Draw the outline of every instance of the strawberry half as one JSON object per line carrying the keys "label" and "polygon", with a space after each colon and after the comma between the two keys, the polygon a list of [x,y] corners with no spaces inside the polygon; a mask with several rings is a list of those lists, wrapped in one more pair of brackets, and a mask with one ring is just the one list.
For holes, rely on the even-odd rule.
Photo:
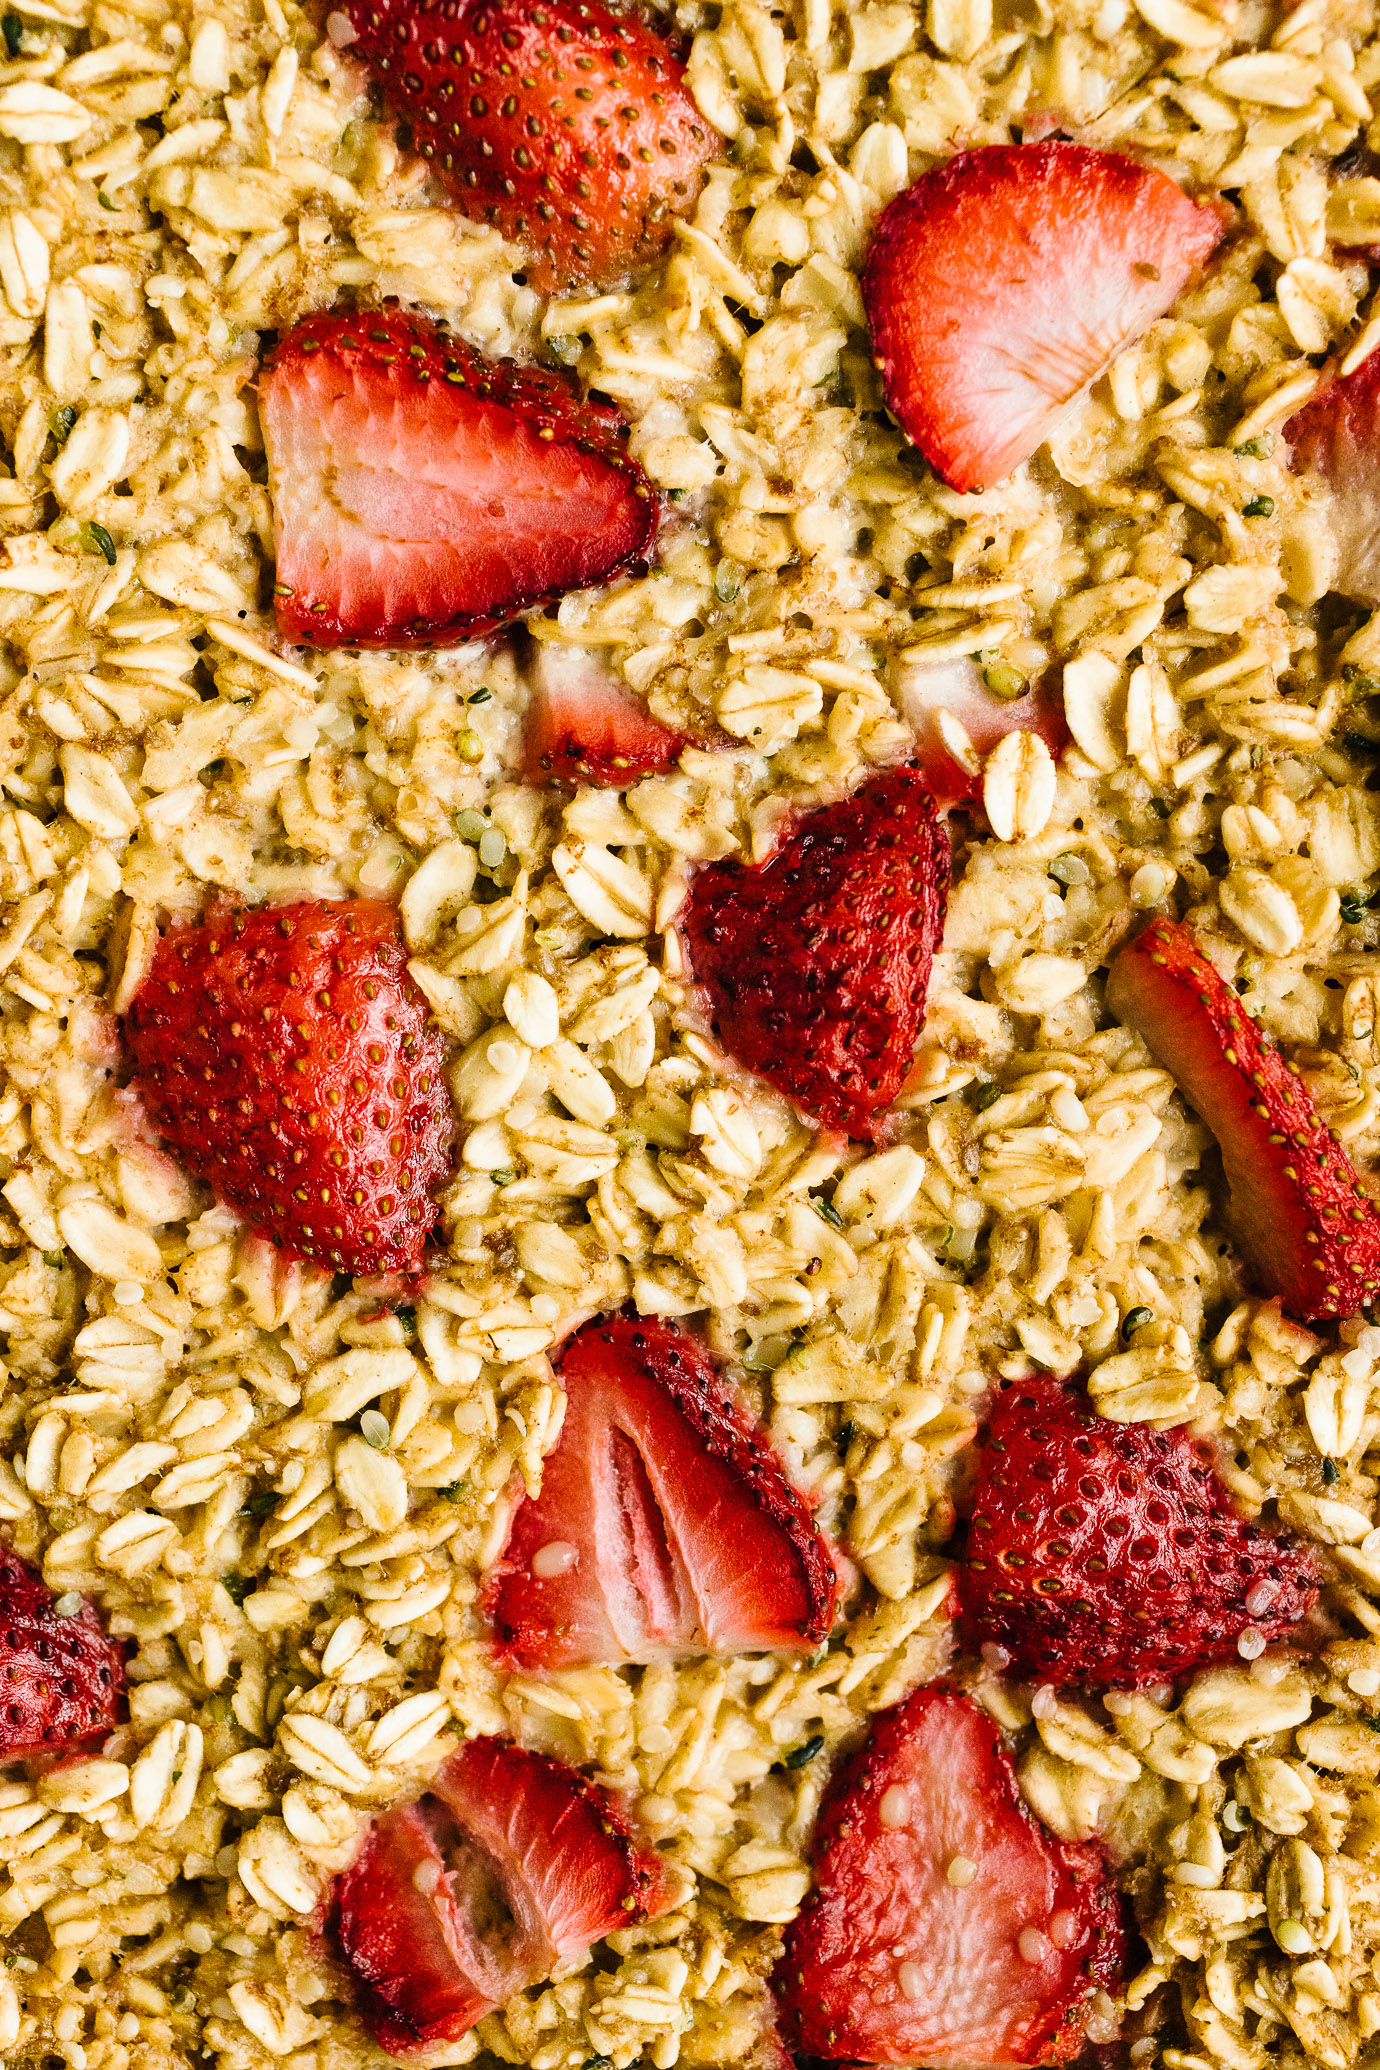
{"label": "strawberry half", "polygon": [[640,702],[606,667],[580,649],[542,644],[532,666],[533,692],[525,722],[524,759],[527,782],[624,787],[675,765],[685,739],[660,725]]}
{"label": "strawberry half", "polygon": [[39,1572],[10,1549],[0,1549],[0,1761],[71,1751],[109,1732],[123,1717],[126,1681],[122,1650],[108,1635],[93,1604],[83,1597],[73,1615],[61,1615]]}
{"label": "strawberry half", "polygon": [[285,334],[264,364],[259,395],[275,520],[277,620],[284,638],[320,646],[442,646],[493,629],[531,607],[612,578],[646,554],[660,513],[649,483],[627,452],[628,424],[614,407],[582,399],[568,375],[509,361],[490,361],[427,319],[389,309],[360,315],[314,314]]}
{"label": "strawberry half", "polygon": [[1018,146],[990,146],[961,154],[921,178],[887,207],[878,226],[861,286],[887,402],[903,428],[944,482],[959,490],[982,490],[1007,477],[1045,441],[1064,406],[1173,304],[1224,234],[1219,212],[1188,200],[1167,176],[1121,156],[1060,140]]}
{"label": "strawberry half", "polygon": [[427,1004],[409,976],[395,910],[385,902],[357,899],[222,913],[165,934],[123,1024],[137,1087],[156,1126],[186,1165],[285,1252],[360,1273],[417,1270],[438,1210],[429,1189],[448,1172],[454,1128],[440,1037],[428,1024]]}
{"label": "strawberry half", "polygon": [[415,0],[347,0],[345,11],[357,35],[351,49],[378,79],[391,112],[409,125],[416,147],[468,216],[493,224],[532,254],[527,277],[545,292],[574,282],[608,286],[656,257],[669,240],[671,219],[691,208],[700,190],[702,167],[722,146],[686,88],[680,51],[636,14],[615,13],[592,0],[474,0],[444,9]]}
{"label": "strawberry half", "polygon": [[657,1855],[637,1844],[621,1808],[604,1789],[566,1765],[498,1738],[471,1739],[437,1771],[420,1800],[390,1810],[371,1823],[356,1861],[336,1880],[329,1913],[333,1934],[356,1979],[364,2022],[379,2046],[399,2057],[461,2038],[479,2019],[608,1933],[669,1909],[672,1895]]}
{"label": "strawberry half", "polygon": [[1380,604],[1380,350],[1374,350],[1346,377],[1331,380],[1282,427],[1294,472],[1316,472],[1327,486],[1329,527],[1340,554],[1334,586],[1342,595],[1370,605]]}
{"label": "strawberry half", "polygon": [[1077,2054],[1093,1989],[1115,1983],[1125,1945],[1120,1906],[1097,1848],[1060,1844],[1030,1816],[1020,1797],[1012,1762],[992,1721],[973,1701],[950,1688],[931,1684],[875,1718],[861,1749],[833,1776],[819,1815],[813,1850],[817,1888],[791,1927],[774,1981],[788,2042],[823,2060],[860,2059],[869,2064],[1044,2064]]}
{"label": "strawberry half", "polygon": [[1007,700],[987,688],[982,671],[969,655],[904,669],[899,687],[902,712],[916,734],[915,756],[941,811],[977,802],[982,796],[982,763],[1008,733],[1021,730],[1037,733],[1057,761],[1070,739],[1060,697],[1047,674],[1023,695]]}
{"label": "strawberry half", "polygon": [[682,922],[694,975],[708,995],[716,1030],[729,1051],[825,1125],[861,1138],[876,1134],[879,1115],[894,1101],[909,1070],[923,1017],[932,959],[941,937],[952,858],[932,794],[916,768],[900,767],[868,780],[852,797],[800,816],[767,862],[753,868],[731,858],[704,866],[692,883]]}
{"label": "strawberry half", "polygon": [[966,1561],[957,1574],[965,1644],[975,1651],[990,1641],[1005,1649],[1014,1672],[1023,1677],[1131,1688],[1179,1676],[1210,1663],[1237,1658],[1237,1640],[1250,1629],[1270,1643],[1292,1638],[1317,1597],[1319,1569],[1307,1550],[1240,1517],[1214,1469],[1211,1451],[1184,1431],[1113,1422],[1098,1415],[1082,1395],[1047,1378],[1011,1385],[998,1395],[980,1450]]}
{"label": "strawberry half", "polygon": [[1116,1017],[1137,1030],[1218,1140],[1230,1193],[1233,1230],[1262,1287],[1279,1298],[1288,1313],[1303,1322],[1352,1316],[1380,1293],[1380,1217],[1335,1136],[1320,1122],[1306,1086],[1265,1038],[1184,927],[1158,919],[1117,956],[1107,982],[1106,1003]]}
{"label": "strawberry half", "polygon": [[552,1668],[665,1659],[692,1651],[729,1656],[746,1651],[814,1648],[832,1629],[840,1579],[828,1545],[766,1436],[694,1338],[667,1322],[620,1317],[589,1323],[567,1340],[556,1366],[568,1399],[559,1442],[544,1464],[540,1494],[522,1501],[485,1598],[501,1659],[511,1666]]}

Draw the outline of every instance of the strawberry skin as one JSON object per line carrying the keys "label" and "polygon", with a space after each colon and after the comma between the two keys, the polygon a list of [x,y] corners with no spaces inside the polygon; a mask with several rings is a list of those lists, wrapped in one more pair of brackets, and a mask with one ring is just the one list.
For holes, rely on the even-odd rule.
{"label": "strawberry skin", "polygon": [[799,816],[769,860],[752,868],[731,857],[698,871],[681,920],[695,977],[708,995],[717,1034],[737,1060],[765,1077],[820,1122],[859,1138],[876,1135],[880,1115],[894,1101],[909,1070],[923,1017],[932,959],[941,937],[951,868],[950,849],[930,790],[918,770],[901,766],[869,780],[850,798]]}
{"label": "strawberry skin", "polygon": [[351,48],[380,82],[388,108],[410,126],[417,149],[469,217],[491,223],[532,255],[526,275],[543,292],[574,283],[607,286],[654,259],[670,239],[672,218],[694,205],[703,167],[721,145],[686,88],[679,51],[636,14],[615,14],[594,0],[477,0],[443,9],[414,0],[349,0],[345,11],[358,36]]}
{"label": "strawberry skin", "polygon": [[1343,595],[1370,605],[1380,604],[1380,350],[1375,350],[1347,376],[1332,380],[1282,427],[1294,472],[1315,472],[1327,484],[1330,529],[1340,555],[1334,585]]}
{"label": "strawberry skin", "polygon": [[222,912],[165,934],[123,1024],[137,1087],[156,1126],[190,1170],[287,1253],[358,1273],[417,1270],[438,1211],[429,1189],[447,1173],[454,1128],[439,1034],[428,1026],[426,1003],[409,976],[395,909],[382,901],[354,900]]}
{"label": "strawberry skin", "polygon": [[659,724],[625,685],[583,650],[541,646],[533,667],[534,690],[525,721],[524,744],[525,773],[528,783],[621,788],[676,765],[685,739]]}
{"label": "strawberry skin", "polygon": [[359,315],[315,313],[286,333],[267,360],[260,379],[260,404],[275,519],[277,621],[285,639],[319,646],[442,646],[491,630],[529,608],[610,579],[644,556],[656,532],[660,506],[627,449],[628,426],[617,409],[583,399],[565,373],[484,357],[428,319],[386,309]]}
{"label": "strawberry skin", "polygon": [[556,1364],[568,1400],[560,1440],[544,1464],[540,1495],[527,1498],[516,1511],[505,1553],[488,1584],[486,1604],[504,1663],[524,1669],[654,1660],[703,1651],[727,1656],[747,1651],[812,1649],[827,1637],[834,1620],[840,1581],[830,1549],[768,1440],[695,1339],[670,1323],[624,1316],[588,1323],[567,1341]]}
{"label": "strawberry skin", "polygon": [[1007,477],[1045,441],[1064,405],[1171,306],[1223,236],[1219,213],[1189,201],[1168,177],[1122,156],[1058,140],[1018,146],[990,146],[963,153],[919,179],[884,210],[861,283],[887,403],[940,478],[957,490],[982,490]]}
{"label": "strawberry skin", "polygon": [[[869,2064],[1048,2064],[1077,2055],[1092,1989],[1115,1983],[1125,1944],[1119,1904],[1096,1847],[1062,1845],[1035,1822],[1021,1801],[1011,1760],[988,1714],[958,1691],[932,1683],[873,1719],[867,1740],[830,1780],[813,1841],[816,1889],[791,1927],[774,1981],[788,2043],[826,2061],[861,2059]],[[951,1882],[948,1869],[957,1857],[976,1866],[971,1882]]]}
{"label": "strawberry skin", "polygon": [[53,1596],[36,1569],[8,1548],[0,1549],[0,1761],[66,1752],[110,1731],[123,1717],[126,1682],[122,1650],[108,1635],[93,1604],[85,1598],[75,1615],[59,1616]]}
{"label": "strawberry skin", "polygon": [[381,2048],[401,2057],[462,2038],[477,2020],[605,1935],[669,1909],[672,1893],[657,1855],[637,1844],[621,1808],[605,1790],[573,1769],[500,1738],[470,1739],[436,1772],[420,1800],[391,1809],[372,1822],[355,1863],[336,1879],[328,1916],[334,1936],[356,1980],[364,2023]]}
{"label": "strawberry skin", "polygon": [[966,1560],[957,1577],[965,1644],[975,1651],[992,1642],[1006,1650],[1014,1673],[1027,1678],[1131,1688],[1176,1677],[1210,1663],[1237,1658],[1237,1640],[1250,1629],[1271,1643],[1292,1638],[1317,1597],[1318,1569],[1307,1549],[1242,1519],[1213,1468],[1210,1451],[1182,1429],[1159,1431],[1145,1424],[1117,1424],[1098,1415],[1080,1393],[1038,1377],[1006,1388],[997,1398],[981,1448]]}
{"label": "strawberry skin", "polygon": [[1107,983],[1106,1002],[1117,1018],[1136,1029],[1217,1139],[1230,1192],[1233,1229],[1260,1283],[1294,1318],[1306,1322],[1352,1316],[1380,1293],[1380,1217],[1334,1135],[1319,1120],[1310,1095],[1298,1076],[1260,1032],[1184,926],[1159,918],[1117,956]]}

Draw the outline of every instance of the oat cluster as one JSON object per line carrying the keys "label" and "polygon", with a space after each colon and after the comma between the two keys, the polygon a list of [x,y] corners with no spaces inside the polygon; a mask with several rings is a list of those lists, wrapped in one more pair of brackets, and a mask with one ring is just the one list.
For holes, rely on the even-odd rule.
{"label": "oat cluster", "polygon": [[[1289,473],[1279,431],[1334,353],[1352,367],[1380,340],[1364,249],[1380,242],[1380,184],[1366,155],[1380,43],[1365,0],[681,1],[692,90],[722,149],[663,260],[629,291],[543,297],[497,232],[461,218],[379,114],[335,29],[281,0],[17,0],[0,19],[0,1330],[0,1531],[62,1597],[90,1592],[130,1650],[130,1719],[93,1759],[0,1782],[0,2056],[19,2070],[382,2070],[315,1932],[319,1901],[369,1812],[415,1790],[462,1733],[511,1732],[626,1791],[679,1881],[680,1903],[484,2021],[443,2060],[554,2069],[751,2065],[829,1757],[871,1713],[947,1667],[955,1474],[992,1378],[1085,1372],[1100,1412],[1213,1438],[1238,1503],[1320,1548],[1333,1641],[1308,1659],[1263,1651],[1169,1689],[1066,1702],[966,1657],[956,1670],[1018,1743],[1022,1791],[1058,1836],[1108,1835],[1135,1903],[1147,1960],[1089,2029],[1146,2070],[1345,2070],[1380,2053],[1380,1328],[1307,1331],[1249,1294],[1203,1175],[1207,1135],[1101,998],[1103,966],[1141,909],[1186,915],[1365,1174],[1380,1156],[1376,952],[1380,945],[1380,622],[1328,595],[1336,552],[1311,480]],[[477,350],[567,366],[632,420],[632,454],[671,501],[655,566],[551,609],[506,642],[431,655],[282,652],[272,629],[272,531],[254,381],[273,334],[315,309],[393,298],[430,309]],[[446,1037],[463,1141],[422,1295],[285,1262],[152,1143],[126,1090],[116,1031],[167,928],[229,898],[290,900],[348,892],[399,899],[412,971]],[[564,1409],[545,1354],[573,1319],[624,1304],[690,1319],[740,1372],[863,1578],[852,1615],[818,1657],[503,1674],[475,1610],[519,1484],[535,1490]],[[932,672],[1016,687],[1061,664],[1073,745],[1056,766],[1037,734],[1014,733],[988,761],[895,1143],[850,1146],[726,1064],[689,995],[675,921],[697,862],[768,853],[791,806],[834,798],[901,753]],[[938,485],[886,415],[864,325],[858,271],[883,204],[954,149],[1054,130],[1143,156],[1233,207],[1231,238],[1203,281],[1110,368],[1018,479],[974,497]],[[517,779],[528,675],[548,642],[600,656],[673,728],[729,738],[627,791],[543,792]]]}

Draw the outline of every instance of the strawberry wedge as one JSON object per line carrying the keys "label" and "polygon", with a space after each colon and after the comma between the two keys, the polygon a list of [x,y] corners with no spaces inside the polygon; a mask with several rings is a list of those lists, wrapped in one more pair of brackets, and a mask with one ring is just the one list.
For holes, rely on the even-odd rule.
{"label": "strawberry wedge", "polygon": [[831,1550],[768,1440],[695,1339],[667,1322],[620,1317],[588,1324],[566,1342],[556,1367],[568,1398],[560,1440],[545,1462],[540,1494],[520,1503],[505,1552],[485,1592],[498,1652],[505,1664],[525,1669],[658,1660],[696,1652],[725,1655],[768,1649],[810,1650],[829,1635],[838,1599],[839,1578]]}
{"label": "strawberry wedge", "polygon": [[1013,731],[1032,731],[1042,739],[1056,762],[1070,738],[1060,698],[1047,675],[1023,694],[1008,698],[991,691],[978,664],[967,655],[903,669],[899,684],[900,706],[916,737],[914,755],[941,811],[976,802],[982,795],[982,764],[1004,736]]}
{"label": "strawberry wedge", "polygon": [[1240,1517],[1214,1468],[1209,1450],[1183,1430],[1114,1423],[1096,1413],[1081,1392],[1039,1377],[1005,1388],[996,1400],[979,1454],[966,1560],[956,1574],[964,1643],[973,1653],[990,1644],[1002,1647],[1012,1672],[1024,1678],[1133,1688],[1183,1675],[1212,1662],[1236,1659],[1238,1640],[1249,1630],[1266,1645],[1293,1639],[1318,1595],[1319,1567],[1305,1547]]}
{"label": "strawberry wedge", "polygon": [[613,578],[646,553],[657,527],[659,506],[646,479],[627,453],[627,423],[612,406],[582,399],[566,375],[509,361],[489,361],[429,320],[389,309],[354,316],[331,312],[310,316],[280,339],[260,375],[260,402],[275,519],[277,619],[284,638],[320,646],[441,646],[493,629],[535,605]]}
{"label": "strawberry wedge", "polygon": [[1321,1123],[1302,1080],[1261,1034],[1184,926],[1158,919],[1118,955],[1109,977],[1105,998],[1116,1017],[1137,1030],[1218,1140],[1230,1192],[1233,1229],[1258,1281],[1293,1317],[1304,1322],[1352,1316],[1380,1293],[1380,1217],[1334,1135]]}
{"label": "strawberry wedge", "polygon": [[681,50],[635,11],[611,10],[596,0],[498,0],[441,9],[428,0],[345,0],[351,55],[364,61],[391,111],[408,125],[417,150],[466,215],[492,224],[530,253],[526,276],[544,292],[572,282],[610,286],[656,257],[670,239],[674,217],[694,206],[706,162],[723,147],[686,87]]}
{"label": "strawberry wedge", "polygon": [[1006,478],[1045,441],[1064,406],[1174,303],[1224,234],[1219,212],[1188,200],[1167,176],[1124,157],[1059,140],[1018,146],[991,146],[964,153],[925,175],[889,205],[880,220],[862,283],[875,354],[890,410],[939,476],[956,490],[983,490]]}
{"label": "strawberry wedge", "polygon": [[529,782],[621,788],[675,765],[685,740],[659,724],[629,689],[600,662],[580,649],[542,644],[532,666],[533,692],[525,720],[524,745],[525,773]]}
{"label": "strawberry wedge", "polygon": [[754,867],[726,857],[697,871],[681,918],[693,974],[705,992],[715,1031],[737,1061],[760,1073],[821,1124],[863,1138],[876,1136],[907,1075],[923,1020],[933,956],[941,940],[952,863],[950,847],[929,787],[919,769],[904,765],[869,779],[854,795],[797,817],[769,859]]}
{"label": "strawberry wedge", "polygon": [[1334,585],[1341,594],[1370,605],[1380,604],[1380,350],[1373,351],[1346,377],[1331,380],[1283,428],[1294,472],[1317,474],[1326,486],[1329,527],[1339,553]]}
{"label": "strawberry wedge", "polygon": [[880,2065],[1029,2065],[1061,2062],[1079,2052],[1093,1990],[1114,1984],[1124,1950],[1120,1906],[1097,1848],[1060,1844],[1030,1816],[1021,1800],[1011,1759],[991,1718],[967,1697],[942,1685],[929,1685],[875,1718],[866,1742],[831,1780],[813,1841],[816,1889],[791,1927],[774,1981],[787,2042],[815,2058]]}
{"label": "strawberry wedge", "polygon": [[126,1679],[122,1649],[106,1632],[95,1607],[87,1598],[72,1598],[77,1605],[68,1615],[66,1598],[61,1611],[39,1572],[7,1547],[0,1550],[0,1762],[72,1752],[109,1733],[124,1714]]}
{"label": "strawberry wedge", "polygon": [[563,1764],[495,1737],[469,1740],[433,1777],[419,1801],[396,1807],[372,1822],[356,1861],[336,1881],[329,1913],[334,1936],[355,1978],[364,2023],[381,2048],[402,2058],[462,2038],[479,2019],[608,1933],[667,1910],[672,1898],[658,1857],[637,1844],[621,1809],[604,1789]]}

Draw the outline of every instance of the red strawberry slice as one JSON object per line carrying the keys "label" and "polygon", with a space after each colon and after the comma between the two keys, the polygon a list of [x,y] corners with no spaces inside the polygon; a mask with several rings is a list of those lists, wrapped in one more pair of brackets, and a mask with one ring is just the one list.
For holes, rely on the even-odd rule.
{"label": "red strawberry slice", "polygon": [[900,680],[901,709],[916,735],[915,755],[941,811],[978,801],[982,793],[981,764],[1006,734],[1020,729],[1038,734],[1056,761],[1070,740],[1060,698],[1047,675],[1029,690],[1011,699],[996,694],[988,687],[984,672],[969,655],[906,668]]}
{"label": "red strawberry slice", "polygon": [[1210,1449],[1180,1428],[1161,1432],[1145,1424],[1117,1424],[1096,1414],[1082,1395],[1045,1378],[1009,1386],[997,1398],[980,1451],[966,1561],[957,1578],[965,1645],[998,1644],[1020,1676],[1130,1688],[1179,1676],[1211,1662],[1237,1658],[1237,1640],[1251,1630],[1268,1643],[1293,1638],[1318,1595],[1318,1567],[1307,1550],[1240,1517],[1214,1469]]}
{"label": "red strawberry slice", "polygon": [[1294,472],[1315,472],[1326,483],[1329,526],[1339,554],[1335,586],[1343,595],[1370,605],[1380,604],[1380,350],[1373,351],[1347,376],[1331,380],[1282,427]]}
{"label": "red strawberry slice", "polygon": [[579,649],[541,645],[531,670],[534,688],[526,719],[523,753],[528,782],[623,787],[675,765],[685,741],[658,723],[638,700],[603,664]]}
{"label": "red strawberry slice", "polygon": [[923,1018],[932,959],[941,938],[952,859],[932,795],[919,771],[907,765],[871,778],[851,798],[800,816],[767,862],[752,868],[731,857],[700,869],[692,883],[682,922],[694,975],[708,995],[716,1030],[729,1051],[826,1125],[859,1137],[873,1136],[909,1071]]}
{"label": "red strawberry slice", "polygon": [[1061,1845],[1031,1818],[1020,1797],[1010,1757],[992,1720],[969,1697],[931,1684],[875,1718],[866,1742],[831,1780],[813,1840],[817,1889],[789,1929],[775,1982],[788,2042],[826,2061],[860,2058],[869,2064],[981,2065],[1058,2063],[1078,2053],[1092,1990],[1114,1982],[1124,1950],[1120,1906],[1096,1847]]}
{"label": "red strawberry slice", "polygon": [[681,51],[636,14],[614,13],[595,0],[476,0],[443,10],[416,0],[346,0],[345,12],[357,35],[350,47],[379,81],[389,109],[410,127],[416,147],[468,216],[493,224],[532,255],[526,275],[545,292],[574,282],[609,286],[655,258],[669,240],[672,218],[694,205],[704,165],[722,146],[686,89]]}
{"label": "red strawberry slice", "polygon": [[673,1895],[656,1854],[638,1845],[620,1807],[606,1791],[566,1765],[496,1737],[470,1740],[437,1771],[420,1801],[393,1808],[372,1823],[355,1863],[336,1880],[331,1907],[332,1931],[356,1979],[365,2025],[381,2047],[399,2057],[463,2037],[476,2021],[608,1933],[669,1909]]}
{"label": "red strawberry slice", "polygon": [[0,1549],[0,1761],[70,1751],[109,1732],[123,1717],[126,1682],[122,1650],[107,1634],[95,1606],[86,1598],[73,1599],[80,1606],[63,1615],[38,1571],[8,1548]]}
{"label": "red strawberry slice", "polygon": [[887,207],[877,228],[862,286],[888,406],[938,475],[956,490],[982,490],[1007,477],[1046,440],[1063,407],[1175,302],[1224,234],[1220,213],[1188,200],[1167,176],[1120,156],[1060,140],[1014,147],[994,146],[963,153],[922,177]]}
{"label": "red strawberry slice", "polygon": [[189,1168],[287,1253],[355,1272],[416,1271],[438,1211],[429,1189],[448,1172],[454,1127],[439,1034],[429,1026],[427,1004],[408,974],[396,913],[386,902],[357,899],[220,913],[165,934],[123,1025],[136,1082],[153,1122]]}
{"label": "red strawberry slice", "polygon": [[695,1651],[726,1655],[769,1649],[812,1649],[826,1637],[834,1620],[840,1581],[830,1549],[768,1440],[695,1339],[669,1323],[621,1316],[588,1324],[566,1342],[557,1364],[568,1399],[560,1440],[544,1464],[541,1492],[518,1507],[503,1558],[489,1583],[486,1603],[503,1661],[524,1668],[657,1660]]}
{"label": "red strawberry slice", "polygon": [[1335,1137],[1320,1121],[1304,1083],[1261,1033],[1184,927],[1158,919],[1117,956],[1106,987],[1107,1005],[1116,1017],[1137,1030],[1217,1138],[1230,1191],[1233,1230],[1261,1285],[1300,1321],[1348,1317],[1370,1303],[1380,1291],[1380,1216]]}
{"label": "red strawberry slice", "polygon": [[627,423],[612,406],[582,399],[567,375],[510,361],[489,361],[427,319],[387,309],[357,316],[328,312],[309,317],[282,337],[261,372],[260,402],[275,519],[277,619],[284,638],[320,646],[443,646],[494,628],[533,606],[614,577],[645,555],[657,527],[659,504],[627,449]]}

